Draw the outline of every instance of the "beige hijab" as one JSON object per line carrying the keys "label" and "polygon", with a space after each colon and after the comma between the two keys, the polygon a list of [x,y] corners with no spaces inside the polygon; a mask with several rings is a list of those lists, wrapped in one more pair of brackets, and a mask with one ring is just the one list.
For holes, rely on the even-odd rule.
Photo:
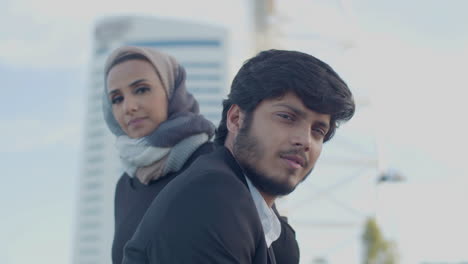
{"label": "beige hijab", "polygon": [[103,98],[103,109],[105,121],[113,134],[117,136],[117,147],[126,172],[131,176],[136,176],[142,183],[146,184],[169,173],[180,169],[196,148],[208,140],[214,133],[214,125],[199,114],[198,104],[194,98],[185,88],[185,69],[171,56],[151,48],[126,46],[117,49],[109,55],[105,65],[105,74],[106,80],[110,69],[125,57],[133,55],[142,55],[152,64],[166,92],[168,101],[168,119],[160,124],[158,128],[149,135],[140,139],[130,139],[120,127],[112,112],[112,106],[108,97]]}
{"label": "beige hijab", "polygon": [[168,118],[158,126],[155,130],[145,137],[138,139],[129,138],[120,127],[112,113],[112,106],[105,90],[103,104],[104,118],[111,132],[117,136],[116,146],[120,154],[120,158],[127,174],[137,177],[142,183],[147,184],[151,181],[164,176],[171,172],[175,172],[182,168],[186,161],[196,149],[214,134],[214,125],[199,114],[198,104],[194,97],[185,89],[185,69],[172,57],[151,48],[126,46],[119,48],[110,54],[105,65],[105,74],[106,78],[113,66],[124,60],[127,56],[138,55],[145,57],[153,66],[166,91],[168,103]]}

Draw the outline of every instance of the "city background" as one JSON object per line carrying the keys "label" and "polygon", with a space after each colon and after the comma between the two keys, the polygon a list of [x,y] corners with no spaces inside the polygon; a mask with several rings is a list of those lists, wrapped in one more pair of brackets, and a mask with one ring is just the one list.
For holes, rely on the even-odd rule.
{"label": "city background", "polygon": [[[167,23],[181,24],[171,34],[185,34],[181,28],[200,25],[219,39],[219,53],[213,57],[220,60],[206,69],[199,69],[199,62],[186,65],[189,76],[191,71],[206,76],[213,70],[219,86],[226,92],[232,78],[244,60],[254,55],[257,50],[270,47],[301,50],[317,56],[332,65],[348,83],[356,96],[358,107],[356,118],[339,130],[336,140],[327,146],[318,169],[294,195],[279,201],[279,205],[296,229],[301,246],[302,263],[318,263],[321,258],[328,263],[360,263],[361,254],[359,245],[366,216],[374,215],[385,236],[396,243],[401,263],[467,263],[468,217],[463,205],[468,196],[464,188],[468,182],[464,151],[468,145],[465,136],[468,132],[463,109],[467,86],[465,80],[468,57],[467,1],[380,1],[358,0],[196,1],[131,1],[108,1],[71,3],[49,0],[39,2],[3,0],[0,12],[0,79],[3,84],[1,89],[4,100],[0,114],[2,132],[0,157],[4,168],[4,182],[0,188],[1,218],[0,237],[0,263],[85,263],[76,258],[81,254],[79,238],[82,213],[83,176],[89,167],[87,144],[95,134],[89,132],[90,122],[99,122],[98,109],[90,103],[100,85],[93,70],[100,65],[96,36],[97,26],[116,17],[145,17]],[[393,172],[404,177],[402,181],[377,183],[382,172]],[[219,89],[215,97],[195,94],[208,105],[223,96]],[[216,108],[204,107],[202,102],[202,111],[216,122]],[[110,222],[103,222],[104,229],[112,230],[112,217],[104,218]],[[105,144],[111,158],[112,139],[107,138]],[[108,180],[103,188],[112,193],[112,180]],[[191,57],[174,49],[174,56]],[[115,174],[108,174],[117,179],[119,168],[114,168]],[[113,209],[105,206],[107,216]]]}

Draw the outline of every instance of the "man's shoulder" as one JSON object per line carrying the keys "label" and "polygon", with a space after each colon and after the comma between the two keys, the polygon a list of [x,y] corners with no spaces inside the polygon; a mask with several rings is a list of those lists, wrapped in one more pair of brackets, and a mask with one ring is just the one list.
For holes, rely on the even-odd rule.
{"label": "man's shoulder", "polygon": [[215,147],[215,144],[212,142],[208,141],[203,144],[196,149],[185,163],[182,170],[183,171],[192,165],[200,156],[208,154],[214,151]]}
{"label": "man's shoulder", "polygon": [[196,196],[198,200],[205,198],[210,199],[226,199],[230,200],[235,199],[242,199],[246,196],[250,198],[248,187],[242,179],[243,175],[240,174],[230,166],[228,161],[224,160],[222,156],[220,157],[219,153],[214,152],[201,156],[188,168],[168,185],[165,192],[171,192],[180,199],[186,199],[186,197]]}
{"label": "man's shoulder", "polygon": [[187,169],[167,185],[154,201],[155,205],[162,211],[172,211],[172,207],[177,206],[179,209],[191,211],[191,208],[203,208],[203,210],[210,210],[214,212],[224,210],[230,207],[228,214],[237,213],[243,210],[252,211],[256,208],[251,197],[250,192],[245,182],[245,177],[242,173],[230,159],[229,154],[223,153],[226,150],[218,150],[202,156],[198,159]]}
{"label": "man's shoulder", "polygon": [[178,184],[192,184],[195,182],[200,182],[210,184],[230,184],[237,183],[241,186],[245,185],[246,187],[245,181],[242,180],[243,174],[240,168],[228,150],[222,147],[218,147],[209,153],[200,156],[183,172],[177,177]]}
{"label": "man's shoulder", "polygon": [[[152,258],[156,260],[186,260],[193,257],[203,259],[209,256],[216,259],[220,257],[219,262],[226,263],[225,258],[239,260],[234,263],[246,263],[255,255],[255,251],[262,239],[262,228],[260,220],[248,188],[242,180],[244,175],[237,170],[228,161],[223,161],[223,156],[213,153],[202,156],[191,166],[167,185],[156,198],[148,209],[130,246],[141,244],[151,248]],[[180,255],[169,255],[169,249],[184,253]],[[167,264],[171,261],[162,261]]]}

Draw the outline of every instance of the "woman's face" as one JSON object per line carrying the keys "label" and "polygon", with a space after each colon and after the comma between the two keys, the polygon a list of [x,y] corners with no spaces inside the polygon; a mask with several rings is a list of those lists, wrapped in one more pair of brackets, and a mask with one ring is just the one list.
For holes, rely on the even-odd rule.
{"label": "woman's face", "polygon": [[107,90],[109,99],[112,105],[112,111],[115,118],[124,132],[131,138],[140,138],[148,135],[158,127],[161,123],[167,119],[167,113],[168,105],[166,92],[154,68],[149,62],[142,60],[128,60],[114,66],[110,71],[107,78]]}

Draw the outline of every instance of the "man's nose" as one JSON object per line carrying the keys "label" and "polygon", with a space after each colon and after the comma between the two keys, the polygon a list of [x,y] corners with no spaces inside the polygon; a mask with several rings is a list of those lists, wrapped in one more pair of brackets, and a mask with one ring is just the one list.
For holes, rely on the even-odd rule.
{"label": "man's nose", "polygon": [[309,151],[312,143],[312,137],[311,133],[310,128],[306,128],[302,127],[297,129],[292,133],[291,138],[292,143],[295,147],[299,147],[303,148],[305,152]]}

